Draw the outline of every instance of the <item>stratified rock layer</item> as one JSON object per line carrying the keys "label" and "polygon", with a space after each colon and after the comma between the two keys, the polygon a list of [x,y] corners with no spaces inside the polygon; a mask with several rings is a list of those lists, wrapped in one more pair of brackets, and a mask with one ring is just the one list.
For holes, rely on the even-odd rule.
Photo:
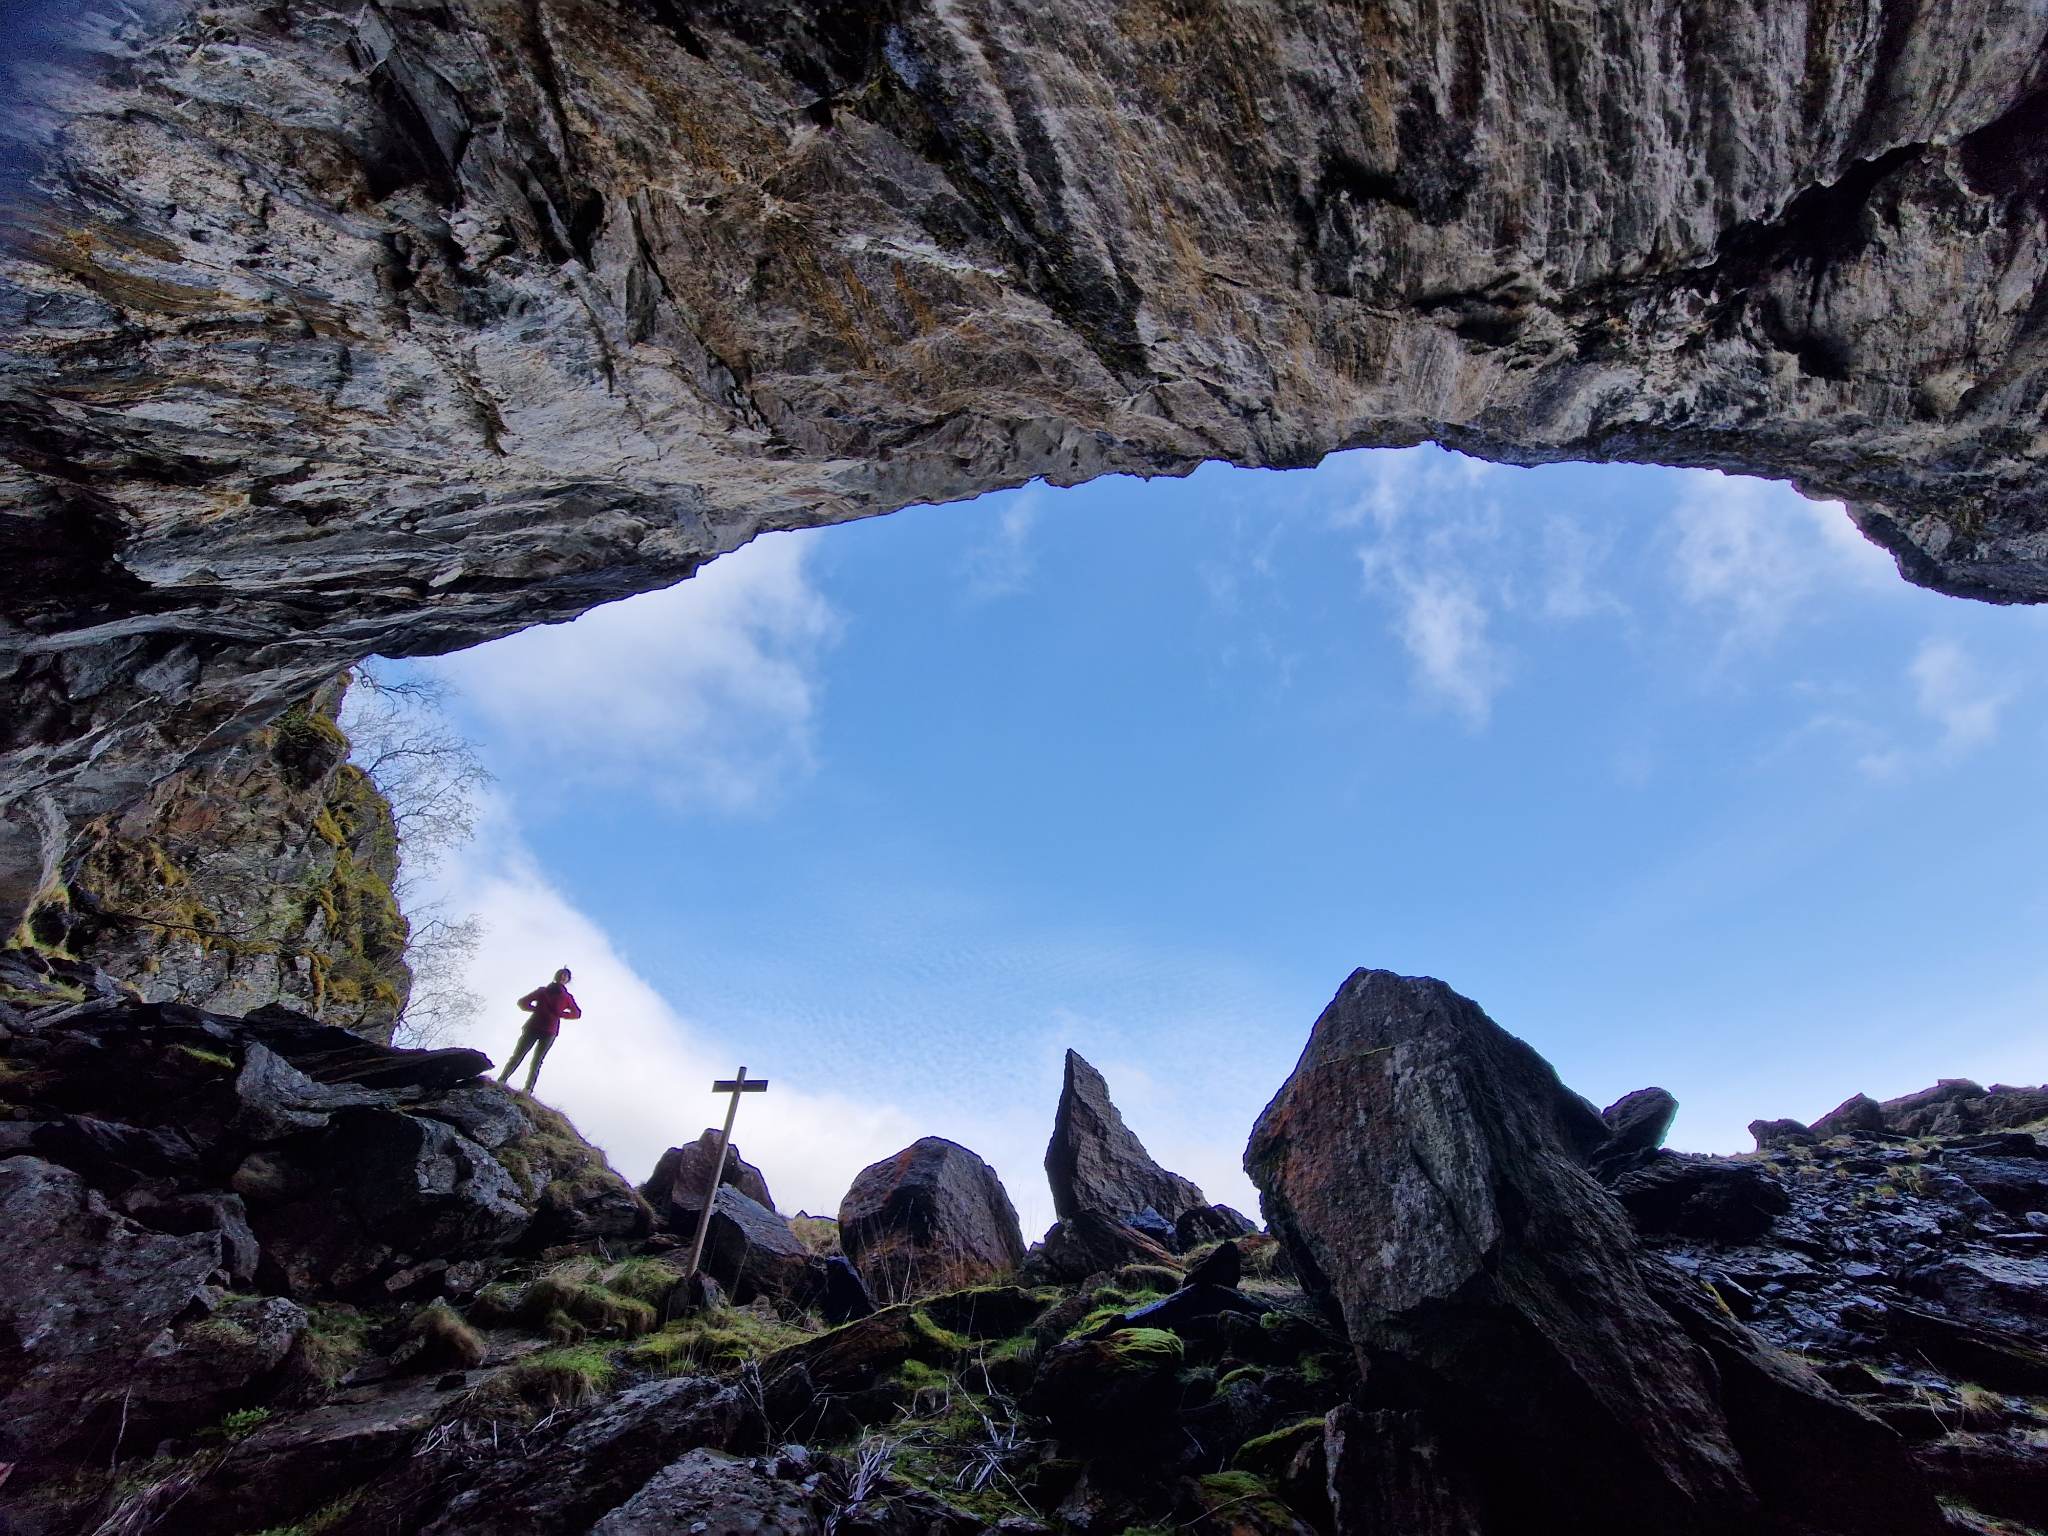
{"label": "stratified rock layer", "polygon": [[1124,1221],[1149,1209],[1171,1224],[1186,1211],[1207,1206],[1207,1198],[1195,1184],[1157,1165],[1128,1126],[1112,1101],[1103,1075],[1071,1048],[1066,1052],[1062,1090],[1044,1162],[1057,1216],[1065,1220],[1088,1211]]}
{"label": "stratified rock layer", "polygon": [[0,255],[0,497],[14,574],[0,594],[0,675],[19,706],[0,719],[0,917],[10,924],[51,877],[71,830],[263,721],[361,655],[441,652],[677,580],[756,535],[1046,478],[1185,471],[1205,459],[1301,466],[1340,446],[1437,440],[1501,460],[1640,459],[1765,472],[1841,498],[1913,581],[2001,601],[2048,596],[2048,533],[2038,475],[2048,319],[2041,62],[2048,12],[1999,0],[1914,8],[1791,0],[1724,25],[1682,0],[1585,6],[1056,3],[684,8],[629,0],[453,0],[436,6],[91,1],[26,9],[63,36],[10,47]]}

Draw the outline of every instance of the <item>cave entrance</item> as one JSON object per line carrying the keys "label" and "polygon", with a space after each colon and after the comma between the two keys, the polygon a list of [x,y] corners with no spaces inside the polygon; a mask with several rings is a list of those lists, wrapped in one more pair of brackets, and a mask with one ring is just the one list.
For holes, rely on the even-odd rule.
{"label": "cave entrance", "polygon": [[[673,1102],[724,1057],[806,1068],[837,1109],[791,1100],[791,1192],[811,1168],[824,1201],[865,1161],[916,1134],[955,1135],[994,1160],[1027,1205],[1062,1046],[1114,1064],[1119,1096],[1165,1163],[1245,1201],[1234,1136],[1288,1071],[1306,1025],[1354,963],[1443,976],[1489,1005],[1594,1096],[1663,1081],[1682,1098],[1678,1145],[1733,1150],[1755,1115],[1812,1116],[1855,1089],[1901,1093],[1940,1076],[2020,1074],[2042,987],[2032,934],[2048,885],[2036,856],[2040,620],[1907,587],[1839,509],[1778,484],[1696,471],[1581,465],[1504,469],[1430,447],[1338,455],[1313,472],[1205,468],[1186,480],[1033,487],[821,530],[765,536],[685,584],[430,663],[497,778],[478,839],[444,870],[443,902],[488,927],[467,975],[487,1004],[465,1035],[499,1053],[512,999],[558,963],[575,965],[589,1033],[549,1062],[553,1091],[630,1172],[676,1138]],[[1995,820],[1941,812],[1964,802],[2005,807]]]}

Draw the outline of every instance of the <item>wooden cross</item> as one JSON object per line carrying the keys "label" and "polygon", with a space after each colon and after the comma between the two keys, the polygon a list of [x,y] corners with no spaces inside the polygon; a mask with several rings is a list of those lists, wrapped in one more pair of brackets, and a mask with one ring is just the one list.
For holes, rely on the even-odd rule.
{"label": "wooden cross", "polygon": [[688,1280],[696,1275],[701,1261],[711,1221],[716,1194],[721,1185],[739,1100],[742,1094],[765,1092],[769,1085],[767,1080],[748,1080],[746,1068],[742,1065],[734,1079],[714,1081],[712,1092],[729,1094],[731,1099],[719,1138],[713,1166],[684,1279]]}

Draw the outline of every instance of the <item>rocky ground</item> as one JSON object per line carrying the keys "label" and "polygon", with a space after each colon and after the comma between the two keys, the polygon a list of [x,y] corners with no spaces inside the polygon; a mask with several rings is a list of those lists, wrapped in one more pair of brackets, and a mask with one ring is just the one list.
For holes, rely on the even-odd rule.
{"label": "rocky ground", "polygon": [[2048,1092],[1951,1084],[1883,1106],[1858,1099],[1811,1126],[1760,1124],[1758,1153],[1713,1159],[1659,1150],[1676,1104],[1653,1088],[1600,1112],[1568,1092],[1541,1059],[1440,983],[1359,971],[1327,1010],[1247,1149],[1270,1234],[1155,1164],[1117,1114],[1100,1073],[1071,1057],[1048,1157],[1061,1219],[1028,1247],[996,1174],[968,1149],[930,1137],[861,1172],[835,1219],[777,1214],[764,1172],[736,1157],[710,1206],[710,1285],[681,1286],[680,1248],[704,1213],[711,1141],[679,1145],[636,1192],[553,1111],[483,1080],[477,1052],[393,1050],[278,1008],[239,1018],[135,1000],[93,973],[15,955],[0,966],[0,1260],[19,1281],[0,1293],[0,1528],[13,1536],[161,1531],[211,1536],[547,1533],[1304,1533],[1512,1536],[1558,1531],[1841,1536],[2038,1529],[2048,1512]]}

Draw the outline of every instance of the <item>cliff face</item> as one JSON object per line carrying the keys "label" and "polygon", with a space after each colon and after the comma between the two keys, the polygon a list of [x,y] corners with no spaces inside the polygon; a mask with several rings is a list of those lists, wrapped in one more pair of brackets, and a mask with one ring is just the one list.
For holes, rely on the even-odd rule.
{"label": "cliff face", "polygon": [[143,998],[239,1013],[279,1001],[371,1038],[387,1039],[412,981],[403,955],[409,928],[392,895],[398,851],[389,805],[362,771],[346,761],[349,742],[335,723],[343,686],[332,685],[240,741],[209,767],[178,773],[127,814],[91,823],[75,841],[62,882],[33,909],[27,925],[30,940],[69,951],[136,989]]}
{"label": "cliff face", "polygon": [[665,0],[484,0],[100,7],[87,0],[47,45],[14,47],[0,301],[10,339],[0,382],[0,494],[17,573],[0,600],[0,676],[23,705],[0,724],[0,905],[18,912],[81,819],[123,806],[193,755],[213,752],[363,654],[439,652],[674,581],[764,529],[812,525],[1043,477],[1183,472],[1204,459],[1299,466],[1338,446],[1439,440],[1498,460],[1635,459],[1760,471],[1842,498],[1913,581],[2004,602],[2048,596],[2048,530],[2037,487],[2048,313],[2042,9],[2008,0],[1920,8],[1831,0],[1724,9],[1668,0],[1581,7],[1162,3],[721,5]]}

